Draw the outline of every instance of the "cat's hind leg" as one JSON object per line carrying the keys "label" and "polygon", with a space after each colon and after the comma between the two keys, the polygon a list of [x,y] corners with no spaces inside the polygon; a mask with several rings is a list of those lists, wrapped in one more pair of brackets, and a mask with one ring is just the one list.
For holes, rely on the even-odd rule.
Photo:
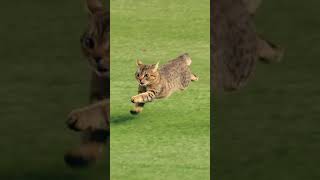
{"label": "cat's hind leg", "polygon": [[199,77],[192,73],[191,74],[191,81],[198,81],[199,79]]}

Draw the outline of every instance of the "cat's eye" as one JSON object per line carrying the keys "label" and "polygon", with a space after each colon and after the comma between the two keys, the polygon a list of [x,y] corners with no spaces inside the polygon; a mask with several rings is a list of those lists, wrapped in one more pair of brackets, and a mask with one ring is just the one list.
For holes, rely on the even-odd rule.
{"label": "cat's eye", "polygon": [[145,74],[145,77],[149,77],[149,74]]}
{"label": "cat's eye", "polygon": [[89,37],[85,37],[83,40],[83,45],[87,48],[91,49],[94,48],[94,40],[93,39]]}

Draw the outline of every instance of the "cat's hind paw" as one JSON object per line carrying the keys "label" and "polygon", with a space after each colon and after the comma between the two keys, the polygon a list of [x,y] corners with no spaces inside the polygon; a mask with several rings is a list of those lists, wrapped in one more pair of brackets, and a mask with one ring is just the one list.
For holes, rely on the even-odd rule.
{"label": "cat's hind paw", "polygon": [[199,77],[193,74],[192,73],[191,80],[192,81],[198,81],[199,79]]}

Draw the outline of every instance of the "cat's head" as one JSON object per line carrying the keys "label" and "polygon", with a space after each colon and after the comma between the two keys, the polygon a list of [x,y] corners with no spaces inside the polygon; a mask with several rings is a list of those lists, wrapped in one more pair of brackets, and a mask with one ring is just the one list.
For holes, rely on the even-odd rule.
{"label": "cat's head", "polygon": [[138,82],[140,86],[147,86],[156,82],[159,80],[159,74],[158,70],[159,62],[155,64],[150,65],[146,65],[144,64],[139,60],[137,60],[136,63],[138,68],[137,69],[136,74],[135,72],[135,77]]}
{"label": "cat's head", "polygon": [[109,56],[110,52],[109,34],[110,30],[110,25],[109,27],[110,21],[109,14],[106,9],[103,5],[100,0],[87,0],[87,7],[89,11],[89,20],[88,25],[86,30],[83,34],[81,38],[81,47],[84,55],[88,58],[91,69],[99,76],[108,76],[109,72],[109,66],[110,60]]}

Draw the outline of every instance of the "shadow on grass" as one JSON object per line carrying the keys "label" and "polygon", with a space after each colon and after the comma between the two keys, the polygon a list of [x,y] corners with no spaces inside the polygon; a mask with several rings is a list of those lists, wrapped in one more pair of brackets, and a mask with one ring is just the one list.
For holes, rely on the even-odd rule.
{"label": "shadow on grass", "polygon": [[22,179],[27,180],[42,180],[47,179],[45,180],[50,180],[67,179],[65,180],[72,179],[79,179],[79,175],[75,175],[76,173],[73,174],[71,173],[55,172],[57,173],[50,172],[46,172],[44,171],[42,172],[37,173],[35,172],[30,173],[32,172],[18,174],[14,173],[10,174],[3,174],[0,176],[2,180],[3,179],[20,180]]}
{"label": "shadow on grass", "polygon": [[114,124],[119,124],[124,123],[137,118],[137,116],[136,115],[132,115],[128,113],[129,114],[125,114],[116,116],[111,116],[111,123]]}
{"label": "shadow on grass", "polygon": [[110,172],[110,168],[107,162],[107,166],[99,164],[99,169],[97,165],[98,164],[95,164],[89,167],[81,168],[71,168],[67,166],[61,166],[55,169],[51,167],[42,166],[44,167],[42,168],[34,168],[34,164],[31,164],[32,168],[26,168],[28,169],[16,167],[18,169],[6,171],[5,173],[1,172],[0,175],[0,179],[3,180],[76,180],[99,179],[104,179],[105,177],[109,177]]}

